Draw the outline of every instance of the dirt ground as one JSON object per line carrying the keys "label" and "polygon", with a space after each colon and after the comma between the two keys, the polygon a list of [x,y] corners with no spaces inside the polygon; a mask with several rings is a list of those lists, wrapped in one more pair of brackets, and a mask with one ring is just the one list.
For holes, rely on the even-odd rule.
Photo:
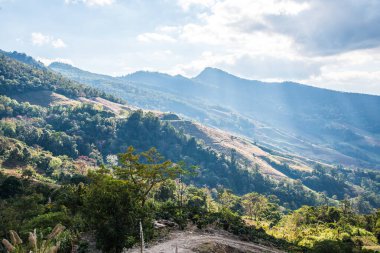
{"label": "dirt ground", "polygon": [[[146,246],[144,253],[196,253],[257,253],[265,252],[272,253],[277,253],[284,252],[277,249],[257,244],[242,241],[234,236],[225,233],[221,234],[212,234],[200,232],[188,231],[177,231],[171,233],[167,239],[163,241],[154,243]],[[133,248],[125,252],[130,253],[140,253],[140,248]]]}

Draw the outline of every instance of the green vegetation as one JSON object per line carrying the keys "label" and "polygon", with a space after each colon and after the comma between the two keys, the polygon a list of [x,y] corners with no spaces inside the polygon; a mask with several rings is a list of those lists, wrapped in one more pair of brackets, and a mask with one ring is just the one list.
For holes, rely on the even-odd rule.
{"label": "green vegetation", "polygon": [[[5,96],[0,96],[0,108],[6,108],[0,114],[0,132],[3,136],[21,141],[16,148],[4,153],[3,161],[11,160],[21,166],[31,164],[34,169],[43,171],[47,176],[56,175],[56,180],[66,180],[65,176],[73,171],[86,170],[84,167],[98,166],[105,162],[107,156],[123,152],[132,144],[139,152],[154,147],[166,157],[176,162],[183,161],[189,166],[199,166],[198,175],[191,179],[194,184],[215,187],[221,185],[241,194],[253,191],[275,195],[290,208],[296,208],[304,204],[314,205],[320,202],[316,193],[304,188],[301,184],[289,182],[276,182],[262,175],[257,168],[250,171],[239,163],[234,157],[234,152],[230,157],[220,156],[212,150],[203,148],[195,139],[179,133],[168,123],[162,122],[153,114],[136,111],[123,118],[118,117],[113,113],[95,105],[87,104],[82,104],[74,106],[53,106],[47,108],[18,102]],[[47,150],[50,154],[46,153],[43,157],[57,156],[57,160],[48,158],[43,161],[24,161],[29,155],[28,150]],[[11,167],[5,161],[3,167]],[[80,168],[81,162],[87,165]],[[184,178],[188,183],[190,179]]]}
{"label": "green vegetation", "polygon": [[[29,247],[13,240],[17,231],[25,243],[31,230],[37,229],[42,235],[34,234],[39,242],[49,234],[56,224],[61,224],[66,228],[49,247],[59,246],[59,252],[70,252],[76,246],[79,252],[89,252],[89,240],[96,240],[97,247],[105,252],[119,252],[137,243],[139,239],[139,222],[142,222],[146,239],[151,240],[160,236],[154,228],[154,220],[164,219],[174,221],[182,230],[192,223],[200,229],[215,228],[223,229],[239,236],[245,240],[270,244],[285,250],[299,252],[328,252],[331,248],[338,252],[365,252],[363,246],[370,248],[377,247],[380,235],[379,200],[380,173],[375,171],[316,166],[312,172],[293,171],[285,164],[275,166],[292,179],[287,180],[275,180],[261,174],[258,166],[248,166],[238,159],[233,149],[228,156],[219,154],[199,143],[193,138],[176,131],[167,121],[161,121],[154,113],[145,113],[140,110],[117,114],[98,105],[79,102],[78,97],[91,98],[95,96],[116,100],[101,92],[76,83],[37,66],[30,66],[0,55],[0,238],[6,238],[12,246],[24,250]],[[17,95],[46,90],[75,99],[77,103],[44,107],[11,99]],[[7,252],[2,244],[0,252]]]}
{"label": "green vegetation", "polygon": [[11,239],[11,243],[7,239],[3,239],[2,242],[8,252],[23,253],[32,252],[39,253],[43,253],[47,252],[52,253],[57,253],[60,246],[61,241],[60,234],[64,231],[65,227],[59,224],[54,227],[54,228],[49,235],[46,236],[46,238],[38,238],[38,235],[35,229],[34,232],[29,232],[28,244],[23,244],[23,240],[19,236],[16,231],[12,230],[8,231]]}
{"label": "green vegetation", "polygon": [[0,94],[12,95],[16,95],[24,92],[50,90],[61,94],[71,98],[84,97],[102,97],[111,101],[121,102],[121,100],[92,88],[80,84],[70,80],[47,69],[28,65],[12,59],[6,56],[0,52]]}
{"label": "green vegetation", "polygon": [[343,248],[358,247],[365,245],[373,246],[377,244],[375,228],[376,221],[380,218],[379,214],[361,215],[354,213],[350,206],[343,202],[340,207],[331,207],[327,206],[313,207],[305,206],[283,217],[280,222],[267,231],[276,237],[285,239],[300,246],[321,248],[321,244],[327,242],[335,247],[339,246],[342,252],[348,252]]}
{"label": "green vegetation", "polygon": [[153,150],[136,155],[131,147],[127,153],[119,156],[119,166],[104,166],[89,173],[85,182],[65,184],[60,187],[34,181],[26,178],[20,179],[10,176],[1,175],[0,182],[1,189],[9,189],[8,194],[0,197],[0,216],[5,222],[1,225],[0,234],[3,238],[10,236],[7,232],[10,228],[19,231],[22,239],[26,238],[27,232],[34,228],[43,231],[48,231],[57,223],[63,224],[67,229],[59,252],[70,252],[72,245],[81,245],[84,253],[86,243],[80,235],[94,232],[97,246],[105,252],[121,252],[123,248],[132,246],[139,241],[139,221],[142,220],[146,239],[151,240],[158,236],[153,227],[153,220],[166,219],[174,221],[183,228],[192,223],[201,229],[209,227],[224,229],[248,241],[264,243],[295,252],[329,252],[328,249],[335,248],[337,252],[364,252],[364,247],[377,247],[379,238],[380,212],[365,215],[356,213],[349,201],[343,201],[337,206],[328,206],[324,205],[316,207],[304,206],[297,210],[289,212],[279,205],[278,199],[274,196],[266,196],[255,193],[249,193],[240,197],[221,187],[216,189],[200,188],[182,182],[181,177],[185,171],[169,161],[154,160],[160,155]]}
{"label": "green vegetation", "polygon": [[286,164],[279,165],[271,162],[272,166],[286,175],[304,185],[314,190],[323,194],[324,202],[328,201],[327,197],[332,199],[329,201],[351,199],[355,204],[355,208],[362,213],[368,213],[373,211],[373,208],[380,208],[380,197],[378,193],[380,192],[380,172],[375,170],[345,168],[342,166],[328,167],[324,167],[319,164],[315,165],[312,172],[293,170]]}
{"label": "green vegetation", "polygon": [[[318,205],[325,201],[324,195],[317,193],[324,193],[331,201],[344,199],[346,195],[357,200],[363,212],[369,212],[374,208],[380,207],[379,193],[380,176],[379,172],[347,169],[340,167],[334,170],[317,167],[313,173],[290,170],[286,164],[273,166],[295,180],[276,181],[262,175],[258,167],[247,166],[236,159],[233,149],[230,156],[222,156],[198,143],[195,139],[178,132],[171,127],[169,122],[160,120],[153,114],[140,111],[133,111],[120,116],[97,105],[81,103],[74,105],[62,105],[43,107],[19,102],[2,94],[0,98],[0,133],[9,138],[17,139],[33,149],[41,148],[61,160],[72,160],[76,169],[69,168],[69,162],[62,162],[67,167],[59,166],[59,160],[55,159],[49,167],[50,160],[40,164],[39,168],[32,166],[35,170],[43,169],[49,177],[52,173],[56,176],[55,180],[66,180],[64,175],[70,175],[70,171],[66,173],[67,169],[74,171],[82,170],[80,174],[84,174],[88,167],[98,166],[106,162],[107,158],[123,152],[130,146],[134,146],[140,152],[155,147],[165,157],[175,162],[183,161],[189,166],[199,166],[198,175],[192,179],[184,178],[185,182],[200,186],[205,185],[215,189],[220,185],[238,194],[253,192],[268,195],[275,195],[284,207],[294,209],[306,205]],[[21,63],[1,55],[0,70],[1,86],[4,91],[11,91],[23,94],[34,89],[47,89],[74,98],[80,94],[87,97],[103,95],[97,91],[68,80],[51,72]],[[13,155],[22,154],[19,147]],[[41,79],[47,81],[40,83],[34,80]],[[24,88],[15,89],[13,85]],[[365,196],[358,199],[359,194]]]}
{"label": "green vegetation", "polygon": [[195,78],[186,78],[180,75],[174,76],[160,73],[141,71],[122,77],[114,77],[90,73],[63,63],[52,63],[49,67],[65,76],[119,96],[127,100],[133,105],[146,109],[174,112],[206,124],[246,136],[262,144],[268,144],[272,147],[277,147],[281,150],[287,150],[291,153],[329,162],[362,167],[379,169],[380,159],[380,146],[376,141],[380,132],[380,119],[378,111],[380,107],[380,97],[362,94],[347,93],[318,88],[291,82],[273,83],[242,79],[218,69],[207,68]]}

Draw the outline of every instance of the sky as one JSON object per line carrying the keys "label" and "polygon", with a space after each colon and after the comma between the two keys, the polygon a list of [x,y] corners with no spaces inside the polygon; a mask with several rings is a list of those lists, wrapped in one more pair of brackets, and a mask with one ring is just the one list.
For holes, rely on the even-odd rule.
{"label": "sky", "polygon": [[47,64],[53,61],[61,61],[92,72],[119,76],[141,70],[157,71],[172,74],[179,74],[189,77],[195,76],[206,67],[215,67],[244,78],[267,81],[293,81],[330,89],[380,95],[380,0],[0,0],[0,49],[7,51],[16,51],[23,52]]}

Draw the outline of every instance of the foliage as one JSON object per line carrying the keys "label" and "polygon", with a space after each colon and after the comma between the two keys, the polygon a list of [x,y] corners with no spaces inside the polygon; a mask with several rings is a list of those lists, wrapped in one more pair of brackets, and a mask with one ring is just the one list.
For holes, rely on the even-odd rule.
{"label": "foliage", "polygon": [[152,148],[147,151],[140,154],[134,154],[134,149],[131,145],[125,153],[120,155],[120,163],[122,166],[114,168],[116,176],[121,179],[126,180],[138,190],[138,195],[141,200],[141,205],[144,206],[149,193],[153,190],[153,188],[159,184],[164,182],[169,179],[174,179],[184,170],[170,161],[163,161],[163,157],[159,154],[155,148]]}
{"label": "foliage", "polygon": [[373,225],[374,216],[363,216],[356,213],[351,210],[346,210],[342,207],[331,207],[327,206],[315,207],[311,207],[305,206],[283,217],[279,223],[267,231],[271,234],[278,238],[282,238],[297,245],[315,249],[317,252],[321,252],[330,245],[332,248],[337,247],[344,251],[345,247],[353,248],[362,246],[364,242],[376,245],[377,241],[373,234],[374,230]]}
{"label": "foliage", "polygon": [[102,97],[109,100],[119,102],[120,100],[103,92],[97,90],[80,84],[44,68],[40,68],[23,63],[12,59],[0,53],[0,93],[10,95],[18,94],[23,92],[32,91],[50,90],[72,98],[83,97]]}
{"label": "foliage", "polygon": [[[328,159],[335,164],[337,157],[336,152],[351,158],[344,161],[350,165],[371,168],[379,168],[380,156],[380,149],[378,144],[374,144],[368,139],[377,139],[380,128],[380,118],[378,112],[380,105],[380,100],[378,96],[333,91],[290,82],[278,83],[268,83],[252,80],[243,79],[217,69],[207,68],[198,76],[192,79],[153,72],[140,71],[123,77],[114,77],[90,73],[66,64],[54,63],[50,67],[68,77],[119,96],[127,100],[131,104],[145,109],[174,112],[205,124],[257,139],[263,134],[268,137],[265,142],[288,150],[292,153],[299,153],[307,156],[311,143],[322,147],[324,152],[314,152],[315,156],[322,160]],[[265,130],[258,126],[257,122],[265,122]],[[278,136],[276,128],[288,134]],[[294,136],[299,136],[306,142],[301,142]],[[326,152],[331,158],[325,156]]]}
{"label": "foliage", "polygon": [[[306,205],[318,205],[324,200],[304,186],[318,192],[326,191],[328,197],[332,198],[341,199],[347,194],[356,197],[354,188],[358,185],[364,188],[367,192],[363,198],[358,199],[357,206],[364,212],[368,212],[371,208],[380,206],[380,200],[377,193],[379,189],[378,185],[380,177],[372,174],[375,172],[363,172],[341,169],[337,172],[317,169],[311,174],[304,174],[291,171],[284,166],[285,173],[301,181],[292,181],[276,182],[262,175],[258,168],[246,167],[238,162],[232,151],[230,157],[221,156],[211,149],[205,148],[194,139],[184,135],[174,130],[167,121],[160,121],[154,114],[137,111],[129,113],[128,117],[119,117],[112,112],[98,106],[82,103],[75,106],[55,106],[46,108],[18,102],[6,96],[0,96],[0,133],[5,136],[18,139],[30,146],[39,146],[57,156],[67,156],[80,161],[74,163],[75,168],[62,161],[65,166],[58,166],[55,159],[51,164],[49,156],[39,161],[39,167],[46,172],[47,176],[62,180],[71,180],[68,175],[73,171],[84,176],[89,168],[102,164],[108,156],[123,152],[130,146],[134,146],[137,151],[147,150],[152,147],[156,147],[161,154],[174,162],[184,161],[189,165],[199,166],[199,173],[191,182],[199,186],[206,185],[214,189],[220,185],[226,188],[232,189],[234,193],[243,194],[254,192],[269,195],[275,195],[286,208],[294,209]],[[15,61],[5,56],[1,56],[1,67],[3,75],[0,92],[10,96],[24,94],[33,90],[50,90],[72,98],[80,96],[91,97],[100,96],[110,99],[100,92],[68,80],[45,69],[41,69]],[[20,163],[25,156],[19,149],[15,149],[8,160]],[[185,177],[184,181],[190,184],[190,180]],[[25,165],[30,162],[24,161]]]}
{"label": "foliage", "polygon": [[[84,211],[88,217],[87,221],[90,227],[95,230],[96,236],[97,246],[106,252],[113,252],[117,253],[122,251],[125,246],[132,246],[138,239],[138,218],[141,212],[138,207],[138,203],[134,196],[133,191],[128,183],[123,180],[114,179],[107,175],[97,176],[92,176],[93,182],[87,190],[84,199]],[[127,243],[132,243],[132,245],[127,245]],[[131,236],[134,240],[130,240]]]}
{"label": "foliage", "polygon": [[[20,102],[10,98],[33,91],[49,90],[71,98],[100,96],[111,99],[108,95],[68,80],[37,65],[33,67],[12,60],[0,55],[0,156],[1,167],[7,175],[0,173],[0,238],[7,237],[10,229],[19,230],[21,239],[27,238],[28,232],[35,228],[46,235],[57,222],[68,228],[62,235],[60,252],[69,252],[74,244],[80,244],[80,252],[91,246],[81,239],[81,234],[94,232],[98,247],[104,251],[117,253],[139,241],[138,224],[141,219],[147,240],[154,238],[153,220],[164,219],[175,221],[182,230],[190,223],[201,229],[211,227],[224,229],[239,236],[244,240],[265,242],[285,250],[323,252],[329,249],[345,252],[360,251],[363,245],[376,247],[380,232],[379,212],[374,213],[374,207],[379,207],[379,172],[344,168],[325,168],[317,165],[312,172],[293,171],[285,164],[277,165],[279,170],[295,180],[273,180],[261,174],[258,166],[248,166],[239,162],[233,149],[229,156],[221,155],[199,143],[195,139],[175,130],[167,121],[161,121],[155,114],[134,111],[118,115],[107,109],[90,104],[83,103],[45,107]],[[184,164],[197,167],[197,173],[186,173]]]}
{"label": "foliage", "polygon": [[22,240],[19,236],[14,230],[9,230],[9,234],[11,241],[10,243],[7,239],[3,239],[2,242],[8,252],[23,253],[32,252],[39,253],[43,253],[47,252],[52,253],[57,253],[59,249],[60,245],[60,241],[59,236],[64,231],[65,227],[58,223],[53,229],[50,234],[45,237],[42,236],[42,234],[39,236],[34,228],[34,232],[29,232],[28,240],[28,244],[24,245]]}
{"label": "foliage", "polygon": [[[338,207],[310,207],[306,206],[287,214],[277,204],[278,200],[272,196],[266,197],[256,193],[250,193],[240,197],[223,188],[217,189],[200,188],[182,183],[178,180],[166,179],[157,184],[148,195],[145,206],[141,206],[141,197],[137,184],[132,183],[132,179],[120,179],[115,171],[105,167],[89,174],[88,184],[66,185],[57,189],[52,189],[33,184],[28,180],[14,179],[22,182],[22,190],[11,198],[1,200],[0,217],[7,222],[1,225],[0,231],[5,231],[10,228],[17,228],[23,236],[34,226],[45,232],[56,222],[62,223],[75,233],[62,244],[66,248],[78,241],[75,231],[95,231],[97,246],[106,252],[119,252],[126,247],[130,247],[139,240],[138,221],[143,217],[145,239],[150,240],[154,235],[152,219],[165,219],[177,221],[183,229],[190,222],[202,229],[211,226],[221,228],[237,235],[245,240],[269,243],[279,248],[297,251],[307,249],[320,252],[329,247],[347,252],[347,248],[360,250],[363,245],[374,246],[377,242],[379,218],[378,213],[367,215],[358,214],[346,201]],[[246,201],[261,203],[260,208],[256,209],[251,220]],[[7,182],[7,177],[0,177],[0,182]]]}
{"label": "foliage", "polygon": [[[303,204],[317,204],[318,200],[316,195],[302,186],[288,182],[285,186],[262,176],[257,167],[253,169],[243,167],[232,157],[219,156],[215,151],[202,147],[194,138],[190,138],[174,130],[169,124],[162,122],[152,114],[139,111],[132,112],[127,118],[119,118],[113,113],[89,104],[84,104],[77,106],[58,106],[46,108],[33,106],[35,112],[39,112],[31,114],[29,109],[16,109],[13,114],[7,114],[7,118],[0,120],[0,133],[10,138],[15,138],[25,143],[29,146],[39,146],[53,154],[44,153],[35,163],[25,158],[30,153],[35,153],[29,148],[19,147],[8,153],[13,156],[3,157],[5,161],[10,160],[26,164],[36,164],[36,170],[40,169],[45,172],[47,176],[62,180],[67,180],[67,175],[74,171],[79,174],[85,174],[89,167],[102,164],[107,156],[123,152],[132,145],[139,151],[146,150],[153,146],[164,156],[175,162],[183,161],[190,166],[199,165],[199,172],[196,177],[191,179],[199,186],[205,184],[211,187],[223,186],[241,194],[253,191],[276,195],[282,203],[288,202],[287,207],[296,208]],[[4,107],[29,108],[28,103],[20,103],[3,96]],[[66,156],[77,161],[70,161],[62,156]],[[184,177],[185,181],[189,183],[188,179]],[[61,167],[58,158],[62,161]],[[60,157],[55,158],[51,155]],[[81,163],[85,163],[82,167]]]}

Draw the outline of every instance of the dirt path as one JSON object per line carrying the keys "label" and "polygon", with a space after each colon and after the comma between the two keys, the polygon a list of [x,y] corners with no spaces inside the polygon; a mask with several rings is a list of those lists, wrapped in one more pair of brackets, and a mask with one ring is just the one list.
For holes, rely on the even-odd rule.
{"label": "dirt path", "polygon": [[[171,234],[169,239],[163,242],[152,245],[143,251],[146,253],[175,253],[176,247],[178,247],[178,253],[183,253],[206,252],[213,253],[211,252],[226,253],[257,253],[261,252],[276,253],[284,252],[279,250],[265,246],[242,241],[230,235],[210,234],[195,232],[175,232]],[[140,253],[139,249],[135,248],[126,252],[130,253]]]}

